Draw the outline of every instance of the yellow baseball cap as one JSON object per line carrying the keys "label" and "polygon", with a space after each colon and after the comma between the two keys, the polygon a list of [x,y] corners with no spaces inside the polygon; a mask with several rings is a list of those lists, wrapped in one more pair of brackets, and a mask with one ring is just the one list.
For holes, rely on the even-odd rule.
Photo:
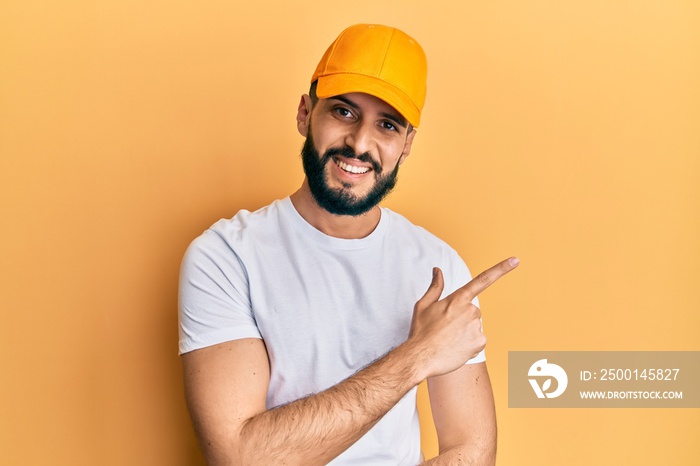
{"label": "yellow baseball cap", "polygon": [[346,93],[357,92],[369,94],[381,99],[393,107],[415,127],[419,126],[421,112],[425,102],[427,73],[427,61],[424,51],[417,41],[398,29],[381,25],[359,24],[345,29],[325,52],[312,77],[311,82],[318,80],[316,92],[319,98],[327,98]]}

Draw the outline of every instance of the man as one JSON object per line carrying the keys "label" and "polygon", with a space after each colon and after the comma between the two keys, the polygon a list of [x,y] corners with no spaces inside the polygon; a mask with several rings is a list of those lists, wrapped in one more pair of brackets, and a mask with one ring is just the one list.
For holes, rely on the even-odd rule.
{"label": "man", "polygon": [[455,250],[394,212],[376,205],[395,184],[398,167],[409,155],[424,102],[426,85],[426,58],[418,43],[400,30],[378,25],[356,25],[345,30],[328,49],[313,75],[310,93],[302,96],[297,113],[297,128],[306,139],[301,155],[306,177],[299,191],[256,212],[240,211],[233,219],[219,221],[192,243],[183,261],[180,290],[181,347],[187,402],[203,451],[211,465],[415,465],[422,461],[415,397],[416,386],[426,378],[441,452],[430,464],[494,464],[496,444],[495,410],[483,350],[485,343],[479,309],[472,302],[480,291],[517,265],[517,259],[506,260],[469,282],[470,274]]}

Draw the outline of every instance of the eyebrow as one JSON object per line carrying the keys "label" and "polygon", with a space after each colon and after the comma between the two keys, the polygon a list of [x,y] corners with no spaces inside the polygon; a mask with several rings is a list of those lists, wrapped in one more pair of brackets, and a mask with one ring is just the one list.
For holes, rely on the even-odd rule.
{"label": "eyebrow", "polygon": [[[397,114],[385,112],[380,113],[381,116],[390,120],[399,126],[403,128],[407,128],[407,123],[404,118]],[[350,99],[342,95],[337,95],[339,96],[334,96],[328,99],[330,100],[332,99],[341,101],[351,107],[359,111],[361,107]]]}

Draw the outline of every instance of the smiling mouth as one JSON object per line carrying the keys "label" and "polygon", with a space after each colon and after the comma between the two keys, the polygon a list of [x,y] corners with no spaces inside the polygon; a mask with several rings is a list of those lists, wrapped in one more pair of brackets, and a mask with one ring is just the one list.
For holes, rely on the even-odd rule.
{"label": "smiling mouth", "polygon": [[369,167],[357,166],[351,165],[340,160],[334,157],[333,156],[333,160],[337,166],[347,173],[356,174],[363,174],[368,172],[372,169]]}

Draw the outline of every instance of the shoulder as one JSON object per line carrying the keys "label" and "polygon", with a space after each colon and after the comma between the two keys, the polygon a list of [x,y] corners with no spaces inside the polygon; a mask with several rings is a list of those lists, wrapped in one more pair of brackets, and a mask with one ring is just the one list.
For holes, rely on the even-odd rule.
{"label": "shoulder", "polygon": [[452,260],[459,259],[459,254],[446,242],[423,227],[415,224],[404,216],[387,208],[382,207],[382,214],[386,215],[390,218],[391,232],[403,246],[413,245],[425,249],[429,249],[433,254],[440,253],[445,259]]}
{"label": "shoulder", "polygon": [[241,267],[245,259],[261,240],[273,240],[266,243],[275,243],[275,237],[280,235],[279,222],[280,224],[279,201],[275,201],[271,204],[255,211],[241,210],[232,218],[222,219],[216,222],[192,241],[185,252],[182,265],[183,270],[190,270],[194,268],[207,268],[216,267],[224,271]]}
{"label": "shoulder", "polygon": [[280,200],[254,211],[250,211],[243,209],[237,212],[235,216],[218,220],[200,235],[192,241],[190,248],[213,248],[217,249],[223,247],[235,249],[236,246],[240,246],[262,234],[268,234],[275,231],[274,226],[280,222]]}
{"label": "shoulder", "polygon": [[445,280],[445,296],[472,279],[470,272],[465,262],[457,251],[446,242],[426,229],[413,223],[404,216],[382,206],[382,213],[388,215],[390,219],[392,241],[400,245],[401,254],[414,257],[417,262],[424,257],[430,258],[431,266],[436,266],[442,269]]}
{"label": "shoulder", "polygon": [[283,201],[277,200],[270,204],[255,211],[241,210],[233,217],[229,219],[222,219],[213,224],[207,231],[215,233],[227,242],[235,242],[244,240],[248,237],[273,231],[275,226],[279,225]]}

